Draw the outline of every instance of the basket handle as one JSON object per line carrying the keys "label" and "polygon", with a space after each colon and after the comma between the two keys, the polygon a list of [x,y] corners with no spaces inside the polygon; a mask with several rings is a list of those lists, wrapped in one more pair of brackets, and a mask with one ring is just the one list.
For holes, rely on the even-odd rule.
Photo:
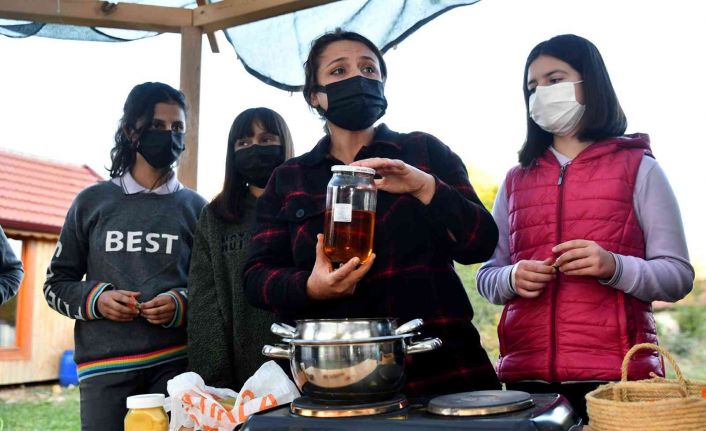
{"label": "basket handle", "polygon": [[687,383],[676,361],[667,350],[657,345],[650,343],[635,344],[626,354],[621,365],[621,383],[627,382],[628,374],[628,366],[632,357],[638,350],[647,349],[656,350],[666,358],[674,369],[677,379],[680,385],[681,391],[684,397],[688,397],[688,390]]}

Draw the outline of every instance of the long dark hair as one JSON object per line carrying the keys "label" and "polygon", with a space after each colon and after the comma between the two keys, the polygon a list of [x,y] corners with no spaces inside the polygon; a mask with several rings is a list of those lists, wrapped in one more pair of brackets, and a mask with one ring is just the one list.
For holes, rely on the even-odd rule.
{"label": "long dark hair", "polygon": [[336,29],[335,31],[326,33],[314,40],[311,47],[307,60],[304,64],[305,74],[305,81],[303,89],[303,95],[307,103],[310,107],[315,108],[318,113],[323,116],[324,112],[322,108],[318,107],[313,107],[311,103],[311,95],[318,84],[317,79],[317,72],[320,65],[320,59],[321,55],[328,45],[335,42],[342,41],[352,41],[361,43],[368,47],[376,56],[379,62],[382,80],[385,81],[387,76],[387,70],[385,61],[381,52],[373,42],[358,33]]}
{"label": "long dark hair", "polygon": [[231,223],[238,223],[242,218],[245,199],[248,192],[246,179],[235,170],[235,144],[238,139],[255,135],[253,124],[258,124],[266,131],[279,137],[285,161],[293,156],[293,141],[288,127],[285,121],[277,112],[265,107],[249,108],[242,112],[234,119],[228,136],[225,174],[222,191],[213,199],[211,207],[218,218]]}
{"label": "long dark hair", "polygon": [[109,171],[112,178],[118,177],[129,171],[135,163],[136,157],[136,148],[128,135],[132,132],[142,132],[137,126],[138,120],[143,120],[143,127],[149,127],[153,119],[155,106],[159,103],[170,103],[178,105],[186,113],[186,98],[182,92],[166,84],[159,82],[146,82],[133,87],[124,104],[122,117],[114,137],[116,145],[110,150],[111,164]]}
{"label": "long dark hair", "polygon": [[531,118],[529,112],[529,102],[530,92],[527,87],[527,78],[530,65],[540,56],[550,56],[567,63],[581,75],[585,107],[585,111],[579,123],[577,137],[581,141],[595,141],[624,134],[627,127],[627,119],[620,105],[601,55],[595,45],[586,39],[572,34],[556,36],[540,43],[532,49],[527,59],[523,76],[523,90],[526,109],[527,131],[526,139],[519,153],[519,162],[524,167],[530,166],[535,159],[544,153],[553,141],[553,135],[540,128]]}

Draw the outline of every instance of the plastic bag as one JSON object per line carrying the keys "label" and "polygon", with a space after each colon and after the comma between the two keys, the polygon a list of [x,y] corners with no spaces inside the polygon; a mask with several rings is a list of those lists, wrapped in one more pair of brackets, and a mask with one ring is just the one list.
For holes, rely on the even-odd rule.
{"label": "plastic bag", "polygon": [[[206,386],[203,380],[198,374],[191,372],[183,373],[168,381],[167,389],[170,396],[167,408],[171,410],[170,431],[178,431],[182,428],[209,431],[231,431],[238,425],[244,422],[251,414],[291,402],[300,395],[294,384],[274,361],[267,361],[245,383],[240,393],[227,389],[222,389]],[[232,409],[223,401],[235,397],[235,402]]]}

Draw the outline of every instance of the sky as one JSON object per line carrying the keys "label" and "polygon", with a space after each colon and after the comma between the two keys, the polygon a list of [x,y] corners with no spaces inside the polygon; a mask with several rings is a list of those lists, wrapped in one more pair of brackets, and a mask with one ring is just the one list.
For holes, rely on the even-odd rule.
{"label": "sky", "polygon": [[[642,132],[650,134],[655,157],[666,173],[679,202],[692,261],[704,275],[706,268],[706,195],[703,190],[706,185],[706,134],[699,128],[706,122],[705,45],[706,39],[706,2],[687,0],[483,0],[474,5],[456,8],[431,21],[385,55],[389,73],[385,91],[389,106],[383,121],[396,131],[422,130],[438,137],[460,155],[470,169],[500,183],[514,164],[525,134],[522,70],[528,53],[538,42],[558,34],[573,33],[590,39],[600,50],[629,123],[627,133]],[[146,81],[161,81],[179,87],[180,36],[168,34],[126,43],[102,43],[39,38],[11,39],[0,35],[0,102],[1,148],[48,159],[88,165],[107,178],[109,153],[125,98],[133,85]],[[308,108],[300,93],[290,93],[263,84],[245,71],[220,31],[217,35],[221,53],[211,53],[207,40],[203,41],[198,192],[209,198],[219,191],[223,179],[226,141],[231,122],[241,110],[256,106],[268,106],[282,114],[292,131],[296,155],[310,150],[322,135],[322,122]]]}

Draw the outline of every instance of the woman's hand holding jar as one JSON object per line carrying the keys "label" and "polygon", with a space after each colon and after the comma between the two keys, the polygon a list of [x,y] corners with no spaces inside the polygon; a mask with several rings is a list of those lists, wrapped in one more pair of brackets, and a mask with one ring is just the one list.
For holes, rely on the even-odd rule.
{"label": "woman's hand holding jar", "polygon": [[333,265],[331,261],[324,252],[324,238],[323,234],[317,234],[316,259],[312,272],[307,281],[306,291],[309,297],[316,300],[322,300],[348,296],[352,295],[355,290],[356,284],[370,269],[375,259],[375,254],[372,254],[366,262],[361,265],[359,257],[354,257],[334,270]]}

